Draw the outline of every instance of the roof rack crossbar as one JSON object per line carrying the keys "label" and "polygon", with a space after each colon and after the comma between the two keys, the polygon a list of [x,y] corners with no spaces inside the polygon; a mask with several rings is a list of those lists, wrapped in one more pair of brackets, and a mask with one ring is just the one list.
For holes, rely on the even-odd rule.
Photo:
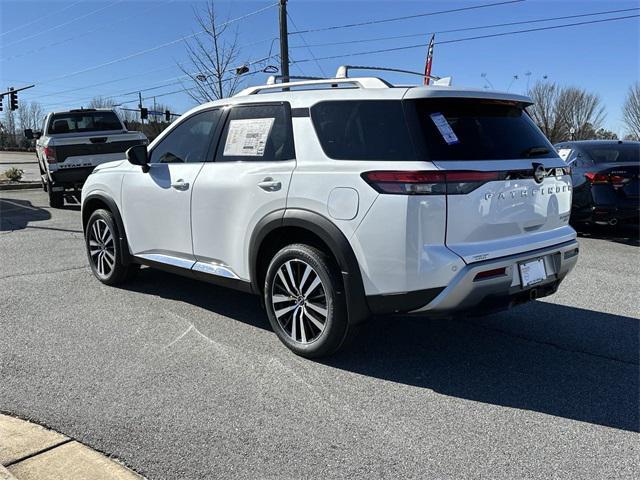
{"label": "roof rack crossbar", "polygon": [[[401,73],[416,75],[424,78],[428,77],[424,73],[401,69],[386,67],[365,66],[349,65],[343,65],[338,68],[336,74],[336,78],[350,78],[348,75],[349,70],[362,70],[385,71]],[[435,80],[440,80],[440,77],[429,75],[428,78]]]}

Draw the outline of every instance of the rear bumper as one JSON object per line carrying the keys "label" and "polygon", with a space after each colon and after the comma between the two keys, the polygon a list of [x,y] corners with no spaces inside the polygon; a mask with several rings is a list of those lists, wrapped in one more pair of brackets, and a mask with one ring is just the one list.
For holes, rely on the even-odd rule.
{"label": "rear bumper", "polygon": [[[484,314],[491,311],[502,310],[531,299],[538,298],[554,293],[563,279],[574,267],[578,258],[579,246],[577,241],[573,240],[555,246],[500,258],[466,265],[450,283],[431,300],[427,299],[424,305],[409,311],[411,313],[430,315],[446,315],[456,313]],[[532,286],[522,287],[520,278],[519,263],[543,258],[547,276],[545,280]],[[478,273],[505,268],[505,273],[501,275],[482,279],[476,279]]]}
{"label": "rear bumper", "polygon": [[572,221],[578,222],[602,224],[617,223],[638,223],[640,216],[640,203],[628,205],[594,205],[587,208],[572,212]]}
{"label": "rear bumper", "polygon": [[54,187],[71,188],[81,188],[84,183],[95,167],[70,168],[66,169],[60,169],[49,173]]}

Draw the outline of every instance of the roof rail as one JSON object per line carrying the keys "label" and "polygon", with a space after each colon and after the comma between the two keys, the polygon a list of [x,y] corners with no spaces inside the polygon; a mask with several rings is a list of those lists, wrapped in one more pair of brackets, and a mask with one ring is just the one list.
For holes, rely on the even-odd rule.
{"label": "roof rail", "polygon": [[284,78],[288,78],[289,81],[294,80],[323,80],[327,78],[325,77],[303,76],[294,76],[290,75],[286,77],[283,75],[272,75],[268,77],[266,84],[269,85],[277,84],[278,82],[283,83],[282,81]]}
{"label": "roof rail", "polygon": [[[363,70],[384,71],[395,72],[415,75],[419,76],[423,78],[427,77],[424,73],[401,69],[386,67],[365,66],[343,65],[338,68],[336,74],[336,78],[349,78],[348,74],[349,70]],[[429,78],[433,80],[439,80],[440,77],[429,75]]]}
{"label": "roof rail", "polygon": [[256,94],[269,90],[274,90],[295,89],[301,87],[323,86],[328,85],[332,88],[337,88],[341,85],[345,85],[354,88],[388,88],[393,85],[377,77],[357,77],[359,78],[347,79],[341,78],[312,80],[293,82],[278,83],[249,87],[233,96],[244,96]]}

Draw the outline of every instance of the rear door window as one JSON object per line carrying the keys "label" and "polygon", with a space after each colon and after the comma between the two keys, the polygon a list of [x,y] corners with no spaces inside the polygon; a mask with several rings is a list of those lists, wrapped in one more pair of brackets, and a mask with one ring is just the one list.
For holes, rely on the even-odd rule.
{"label": "rear door window", "polygon": [[627,162],[640,163],[640,144],[585,144],[581,147],[589,157],[596,163],[622,163]]}
{"label": "rear door window", "polygon": [[289,106],[284,104],[273,105],[240,105],[232,107],[222,134],[216,156],[216,162],[241,161],[278,161],[295,159],[294,145]]}
{"label": "rear door window", "polygon": [[316,104],[311,109],[311,118],[324,152],[329,158],[344,160],[415,160],[416,158],[404,115],[402,102],[398,100],[357,100],[355,101],[327,101]]}
{"label": "rear door window", "polygon": [[529,116],[519,105],[509,102],[450,98],[448,99],[424,99],[407,102],[407,111],[417,124],[419,128],[415,130],[418,136],[417,142],[421,144],[430,160],[470,160],[503,160],[529,158],[557,158],[558,154]]}
{"label": "rear door window", "polygon": [[48,133],[53,134],[108,131],[118,130],[122,130],[123,126],[115,113],[111,111],[88,111],[86,112],[73,112],[54,114],[51,118],[49,125]]}

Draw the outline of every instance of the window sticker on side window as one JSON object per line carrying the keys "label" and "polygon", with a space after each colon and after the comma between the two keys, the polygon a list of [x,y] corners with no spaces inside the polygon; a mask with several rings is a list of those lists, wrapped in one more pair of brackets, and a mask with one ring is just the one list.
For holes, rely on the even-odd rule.
{"label": "window sticker on side window", "polygon": [[571,152],[571,149],[569,148],[562,148],[558,150],[558,154],[560,158],[564,161],[566,161]]}
{"label": "window sticker on side window", "polygon": [[459,140],[452,129],[448,122],[442,113],[437,112],[429,115],[445,141],[449,145],[458,144]]}
{"label": "window sticker on side window", "polygon": [[275,120],[275,118],[260,118],[258,119],[249,119],[231,120],[229,124],[228,132],[223,154],[225,156],[264,156],[266,143]]}

